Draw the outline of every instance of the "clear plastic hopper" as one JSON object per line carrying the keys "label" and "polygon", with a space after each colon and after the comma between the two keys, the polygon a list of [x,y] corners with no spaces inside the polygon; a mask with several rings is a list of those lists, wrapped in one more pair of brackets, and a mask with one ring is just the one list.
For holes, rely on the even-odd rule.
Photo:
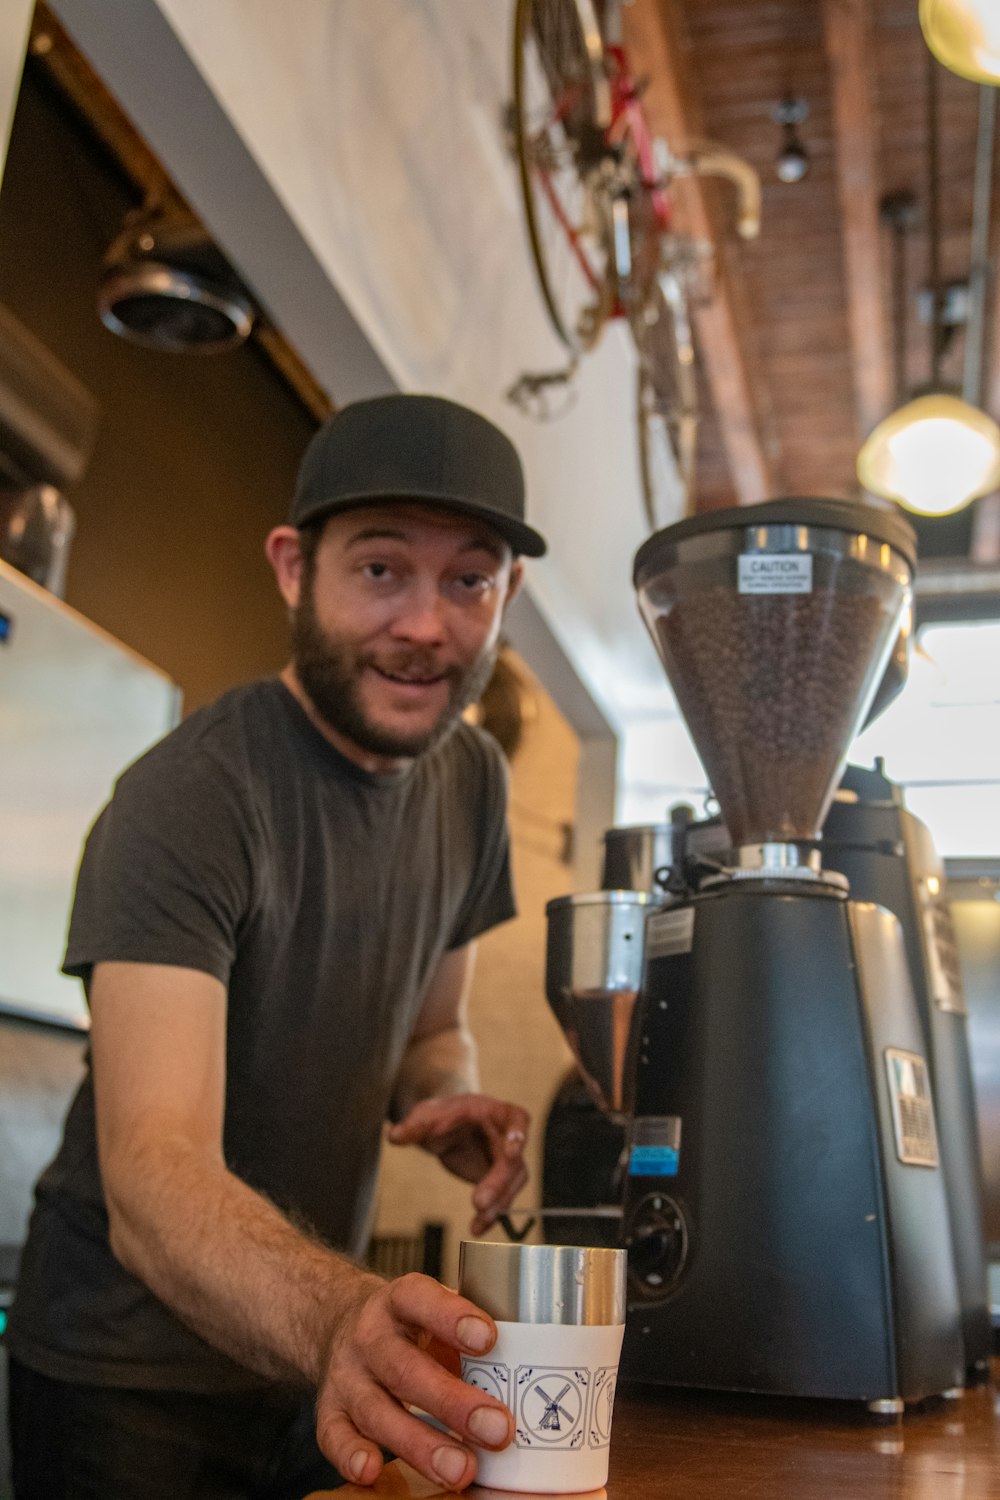
{"label": "clear plastic hopper", "polygon": [[819,499],[786,500],[699,515],[653,535],[638,552],[633,573],[642,613],[709,778],[735,847],[807,843],[817,838],[851,741],[863,723],[897,637],[910,598],[915,559],[915,534],[898,512],[861,504]]}

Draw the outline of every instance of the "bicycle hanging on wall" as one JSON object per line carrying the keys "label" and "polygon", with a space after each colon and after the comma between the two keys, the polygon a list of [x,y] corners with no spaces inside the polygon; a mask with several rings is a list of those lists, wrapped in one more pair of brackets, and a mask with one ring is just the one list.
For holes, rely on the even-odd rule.
{"label": "bicycle hanging on wall", "polygon": [[552,391],[571,380],[580,357],[594,347],[609,318],[627,318],[637,351],[636,418],[644,508],[651,529],[675,519],[692,504],[698,410],[690,305],[696,288],[705,285],[709,248],[672,233],[669,182],[683,175],[723,175],[736,183],[739,194],[738,232],[749,239],[759,231],[759,180],[747,163],[724,148],[705,142],[678,158],[653,135],[641,103],[642,85],[634,78],[621,37],[619,0],[517,0],[514,19],[512,132],[531,253],[548,316],[570,359],[564,370],[523,376],[508,394],[537,415],[552,415]]}

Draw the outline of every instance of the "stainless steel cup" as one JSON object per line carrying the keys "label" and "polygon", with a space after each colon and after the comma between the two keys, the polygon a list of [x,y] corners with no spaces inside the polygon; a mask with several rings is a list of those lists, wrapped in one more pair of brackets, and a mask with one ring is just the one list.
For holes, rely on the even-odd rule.
{"label": "stainless steel cup", "polygon": [[491,1241],[463,1241],[460,1246],[459,1291],[498,1321],[545,1324],[606,1325],[624,1324],[626,1308],[626,1250],[616,1248],[515,1244]]}
{"label": "stainless steel cup", "polygon": [[579,1494],[599,1489],[607,1480],[611,1425],[626,1306],[626,1251],[621,1249],[463,1241],[460,1249],[459,1291],[496,1319],[499,1339],[487,1355],[462,1358],[462,1379],[506,1404],[514,1416],[515,1437],[502,1452],[479,1450],[477,1480],[484,1485],[527,1493]]}

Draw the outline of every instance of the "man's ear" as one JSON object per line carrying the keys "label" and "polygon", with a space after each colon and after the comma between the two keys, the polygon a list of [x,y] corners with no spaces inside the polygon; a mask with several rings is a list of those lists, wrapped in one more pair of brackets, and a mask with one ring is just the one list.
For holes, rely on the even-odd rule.
{"label": "man's ear", "polygon": [[299,601],[303,564],[300,535],[296,528],[282,524],[271,531],[265,542],[265,554],[275,574],[280,592],[289,609],[296,608]]}
{"label": "man's ear", "polygon": [[519,591],[523,582],[524,568],[523,560],[519,557],[512,559],[506,596],[503,605],[504,614]]}

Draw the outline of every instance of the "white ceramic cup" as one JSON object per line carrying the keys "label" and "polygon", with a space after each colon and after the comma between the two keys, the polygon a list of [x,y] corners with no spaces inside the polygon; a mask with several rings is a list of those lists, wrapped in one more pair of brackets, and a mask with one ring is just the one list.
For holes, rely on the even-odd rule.
{"label": "white ceramic cup", "polygon": [[606,1483],[615,1388],[624,1330],[626,1251],[588,1247],[462,1242],[458,1290],[496,1319],[499,1340],[487,1356],[462,1358],[462,1379],[502,1401],[514,1414],[514,1441],[500,1453],[477,1448],[477,1483],[494,1488],[536,1494],[571,1494],[597,1490]]}

